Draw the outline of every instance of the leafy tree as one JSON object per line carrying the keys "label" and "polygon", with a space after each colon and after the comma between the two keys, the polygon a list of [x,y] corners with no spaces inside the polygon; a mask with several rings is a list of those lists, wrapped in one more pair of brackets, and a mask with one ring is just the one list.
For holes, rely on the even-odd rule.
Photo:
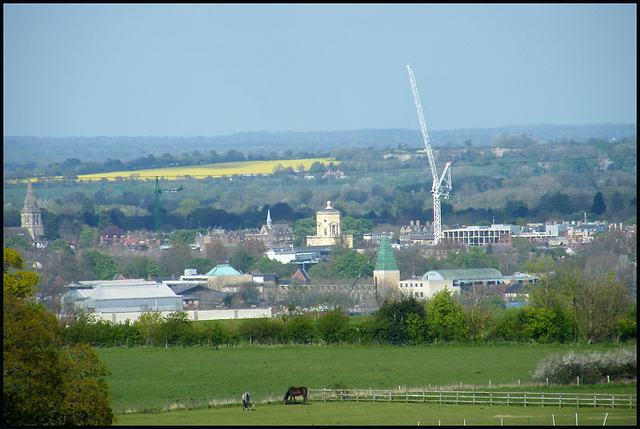
{"label": "leafy tree", "polygon": [[591,212],[596,215],[599,216],[603,214],[606,211],[607,207],[606,207],[602,193],[599,190],[595,195],[593,201],[592,207],[591,208]]}
{"label": "leafy tree", "polygon": [[364,270],[362,275],[368,277],[372,276],[374,265],[369,263],[370,258],[367,255],[361,254],[355,251],[350,251],[343,256],[336,259],[334,263],[333,271],[336,277],[349,278],[353,278],[358,277],[360,273]]}
{"label": "leafy tree", "polygon": [[171,313],[165,318],[159,328],[160,334],[160,342],[164,341],[167,345],[192,345],[195,341],[195,337],[193,327],[193,323],[189,318],[187,313],[182,311],[181,311]]}
{"label": "leafy tree", "polygon": [[140,256],[134,258],[125,265],[122,271],[123,275],[128,278],[142,278],[146,279],[159,276],[159,270],[153,259],[145,256]]}
{"label": "leafy tree", "polygon": [[402,295],[395,299],[391,298],[386,299],[374,316],[378,321],[377,325],[381,330],[375,334],[380,340],[393,344],[406,344],[417,343],[425,339],[425,333],[424,317],[426,313],[424,305],[417,301],[416,297]]}
{"label": "leafy tree", "polygon": [[193,251],[188,245],[181,241],[177,241],[171,245],[171,249],[163,251],[160,258],[160,275],[165,276],[173,276],[178,277],[184,273],[185,267],[186,269],[193,257]]}
{"label": "leafy tree", "polygon": [[434,341],[464,341],[468,339],[468,328],[464,311],[460,303],[456,301],[452,298],[452,291],[445,289],[437,293],[427,300],[425,321],[428,327],[428,338]]}
{"label": "leafy tree", "polygon": [[187,268],[192,268],[197,269],[198,274],[204,274],[211,270],[216,265],[208,258],[193,258],[189,264],[188,264]]}
{"label": "leafy tree", "polygon": [[21,215],[20,210],[12,206],[8,207],[5,204],[3,211],[3,227],[21,227]]}
{"label": "leafy tree", "polygon": [[82,253],[82,258],[91,270],[99,280],[108,280],[113,279],[118,272],[118,267],[116,262],[108,254],[102,253],[97,250],[91,249],[92,250],[87,250]]}
{"label": "leafy tree", "polygon": [[149,310],[141,314],[137,321],[134,322],[134,326],[147,345],[157,345],[161,339],[162,333],[161,331],[164,320],[160,311]]}
{"label": "leafy tree", "polygon": [[313,162],[309,169],[309,172],[314,175],[319,175],[325,172],[325,168],[324,164],[318,161],[314,161],[316,162]]}
{"label": "leafy tree", "polygon": [[23,260],[19,253],[13,249],[4,247],[3,250],[3,290],[19,298],[25,298],[33,296],[33,288],[39,283],[39,277],[33,272],[21,270],[24,266]]}
{"label": "leafy tree", "polygon": [[293,233],[296,238],[296,242],[301,244],[306,242],[306,237],[309,235],[315,235],[316,231],[316,222],[315,218],[304,218],[296,220],[293,229]]}
{"label": "leafy tree", "polygon": [[100,231],[113,224],[113,223],[107,211],[105,210],[101,210],[99,214],[99,218],[97,226],[97,229]]}
{"label": "leafy tree", "polygon": [[227,248],[221,240],[217,239],[213,240],[211,244],[206,246],[205,254],[207,258],[211,259],[214,263],[218,264],[227,262],[229,257],[229,253]]}
{"label": "leafy tree", "polygon": [[[114,422],[114,415],[109,402],[108,387],[103,377],[110,373],[89,347],[81,345],[68,349],[63,347],[58,321],[53,314],[46,312],[42,306],[34,303],[28,298],[34,291],[26,292],[24,287],[33,287],[38,281],[38,275],[15,277],[17,273],[11,270],[22,266],[21,256],[5,251],[4,256],[3,325],[3,425],[9,426],[28,425],[84,426],[109,425]],[[12,287],[22,283],[22,287]]]}
{"label": "leafy tree", "polygon": [[316,334],[315,326],[312,318],[298,315],[289,319],[286,324],[286,333],[289,340],[298,343],[308,344],[315,340]]}
{"label": "leafy tree", "polygon": [[31,247],[31,244],[26,240],[22,237],[17,235],[7,239],[4,243],[4,246],[8,248],[13,248],[19,250],[25,250]]}
{"label": "leafy tree", "polygon": [[56,239],[49,245],[49,249],[54,251],[61,250],[66,247],[68,246],[66,241],[62,239]]}
{"label": "leafy tree", "polygon": [[251,266],[255,263],[255,260],[248,251],[242,248],[238,248],[234,252],[229,259],[229,263],[232,267],[241,272],[247,272]]}
{"label": "leafy tree", "polygon": [[199,201],[193,199],[185,198],[179,203],[179,207],[176,211],[176,213],[185,218],[186,218],[193,212],[200,207]]}
{"label": "leafy tree", "polygon": [[194,243],[197,232],[196,230],[176,229],[172,231],[170,237],[171,243],[174,244],[179,242],[188,245]]}
{"label": "leafy tree", "polygon": [[353,332],[350,325],[349,316],[344,314],[341,307],[338,307],[326,312],[325,314],[318,318],[316,326],[321,339],[327,343],[338,343],[348,341],[351,337]]}
{"label": "leafy tree", "polygon": [[619,283],[615,282],[613,273],[609,273],[604,280],[595,280],[591,279],[583,284],[576,297],[578,310],[577,317],[582,337],[589,343],[611,340],[617,337],[618,321],[632,308],[633,301],[628,292]]}
{"label": "leafy tree", "polygon": [[94,245],[97,241],[99,236],[99,232],[97,228],[88,227],[83,230],[80,234],[78,241],[78,247],[81,249],[85,249],[90,247]]}
{"label": "leafy tree", "polygon": [[329,279],[335,277],[332,264],[326,261],[321,261],[307,269],[307,273],[311,279]]}
{"label": "leafy tree", "polygon": [[525,265],[528,271],[538,277],[536,283],[530,287],[530,294],[529,299],[531,303],[538,307],[546,309],[553,309],[562,306],[562,298],[559,284],[555,275],[556,267],[555,261],[549,256],[535,259]]}

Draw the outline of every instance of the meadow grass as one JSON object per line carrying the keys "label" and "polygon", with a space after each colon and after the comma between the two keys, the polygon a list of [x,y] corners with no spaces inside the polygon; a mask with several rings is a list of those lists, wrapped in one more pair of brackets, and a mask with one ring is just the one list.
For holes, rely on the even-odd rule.
{"label": "meadow grass", "polygon": [[216,177],[239,175],[258,174],[273,174],[276,167],[280,165],[284,168],[292,167],[296,171],[301,164],[307,172],[312,164],[317,161],[326,164],[336,160],[333,158],[312,158],[310,159],[276,160],[262,161],[244,161],[201,165],[168,167],[139,170],[125,171],[78,175],[78,181],[85,181],[89,180],[98,181],[103,178],[112,181],[119,177],[122,178],[151,178],[160,177],[166,180],[178,180],[188,176],[195,178]]}
{"label": "meadow grass", "polygon": [[[314,346],[292,345],[270,346],[244,346],[224,348],[120,348],[96,349],[98,356],[113,373],[105,378],[109,385],[113,408],[117,413],[145,410],[163,410],[173,404],[193,403],[201,406],[229,401],[238,401],[243,392],[250,391],[255,403],[281,400],[288,387],[303,385],[311,389],[334,388],[384,389],[436,387],[451,388],[488,388],[490,380],[493,388],[511,389],[526,386],[531,380],[531,376],[539,361],[554,353],[604,351],[613,346],[551,344],[547,345],[496,345],[492,346],[442,345],[425,345],[408,347],[343,345],[337,346]],[[605,391],[609,393],[635,393],[636,388],[635,384],[626,387],[618,385],[579,386],[587,391]],[[528,389],[541,389],[529,385]]]}
{"label": "meadow grass", "polygon": [[575,425],[577,412],[579,425],[602,425],[606,415],[606,425],[625,426],[637,426],[637,409],[627,409],[535,407],[451,405],[355,402],[311,402],[306,405],[285,405],[281,403],[268,405],[256,405],[251,412],[244,412],[241,406],[219,407],[209,409],[185,410],[159,414],[147,413],[118,415],[115,425],[240,425],[244,426],[271,425],[283,426],[292,425],[424,425],[451,425],[460,426],[467,425],[544,426],[559,425]]}

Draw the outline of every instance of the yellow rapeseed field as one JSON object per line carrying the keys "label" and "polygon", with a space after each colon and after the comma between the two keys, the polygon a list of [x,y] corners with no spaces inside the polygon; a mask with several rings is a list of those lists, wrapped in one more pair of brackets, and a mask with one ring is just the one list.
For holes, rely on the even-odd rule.
{"label": "yellow rapeseed field", "polygon": [[280,165],[282,169],[290,167],[297,171],[301,165],[304,166],[304,170],[309,170],[312,164],[317,161],[326,165],[336,160],[333,158],[314,158],[312,159],[278,160],[270,161],[250,161],[190,166],[172,167],[141,170],[79,175],[77,180],[87,180],[98,181],[103,178],[112,181],[118,178],[126,179],[131,178],[147,179],[159,177],[165,180],[178,180],[188,176],[195,178],[218,177],[240,175],[254,175],[273,174],[276,169]]}

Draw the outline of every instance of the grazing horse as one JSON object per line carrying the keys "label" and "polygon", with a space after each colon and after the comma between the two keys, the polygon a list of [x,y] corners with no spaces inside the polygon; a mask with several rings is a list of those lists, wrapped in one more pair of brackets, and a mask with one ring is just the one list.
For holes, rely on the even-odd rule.
{"label": "grazing horse", "polygon": [[287,400],[289,400],[289,404],[291,399],[293,399],[296,404],[297,402],[295,398],[297,396],[302,396],[303,400],[303,404],[306,404],[306,400],[308,395],[308,392],[306,387],[301,387],[297,388],[293,387],[290,387],[286,393],[284,398],[284,402],[285,406],[287,404]]}
{"label": "grazing horse", "polygon": [[246,410],[251,410],[250,394],[248,392],[244,392],[242,396],[243,411]]}

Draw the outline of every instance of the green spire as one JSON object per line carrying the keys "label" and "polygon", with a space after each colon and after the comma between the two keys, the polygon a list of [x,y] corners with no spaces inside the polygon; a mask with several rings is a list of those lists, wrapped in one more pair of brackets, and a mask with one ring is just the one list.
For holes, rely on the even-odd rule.
{"label": "green spire", "polygon": [[399,270],[396,261],[391,245],[388,238],[384,237],[381,243],[375,268],[375,271],[392,271]]}

